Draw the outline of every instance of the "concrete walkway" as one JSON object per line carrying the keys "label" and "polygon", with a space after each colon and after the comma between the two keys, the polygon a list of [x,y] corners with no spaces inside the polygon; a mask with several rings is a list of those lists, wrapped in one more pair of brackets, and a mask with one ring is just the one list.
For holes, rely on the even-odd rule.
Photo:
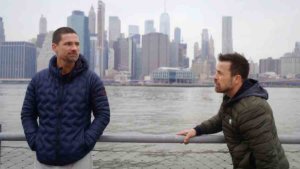
{"label": "concrete walkway", "polygon": [[[97,143],[97,144],[92,153],[94,169],[137,169],[143,168],[148,169],[232,169],[231,160],[225,144],[191,144],[187,145],[179,144],[134,144],[126,143],[122,144],[110,143]],[[34,153],[26,147],[14,147],[4,146],[1,150],[1,169],[32,169],[32,166],[34,157]],[[300,145],[284,145],[285,151],[290,163],[290,169],[300,169]]]}

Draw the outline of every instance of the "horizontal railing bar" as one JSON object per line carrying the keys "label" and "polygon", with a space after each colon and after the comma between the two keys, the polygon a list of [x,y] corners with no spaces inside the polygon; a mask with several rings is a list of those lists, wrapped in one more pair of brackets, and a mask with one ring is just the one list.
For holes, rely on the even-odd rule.
{"label": "horizontal railing bar", "polygon": [[[184,136],[170,135],[153,135],[149,134],[135,135],[128,135],[110,134],[106,134],[101,136],[98,142],[103,142],[124,143],[183,143]],[[222,135],[202,135],[204,136],[195,137],[190,140],[190,143],[225,143],[224,136]],[[25,141],[25,137],[24,134],[20,133],[1,132],[0,135],[0,141]],[[283,136],[279,136],[279,138],[282,144],[300,144],[300,136],[281,135]]]}

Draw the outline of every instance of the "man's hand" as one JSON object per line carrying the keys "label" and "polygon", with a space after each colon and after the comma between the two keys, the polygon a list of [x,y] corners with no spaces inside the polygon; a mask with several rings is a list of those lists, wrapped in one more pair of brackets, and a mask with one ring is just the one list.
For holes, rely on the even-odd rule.
{"label": "man's hand", "polygon": [[188,144],[190,139],[191,138],[196,136],[196,130],[194,129],[187,129],[183,130],[177,133],[177,135],[180,135],[185,136],[184,140],[184,144]]}

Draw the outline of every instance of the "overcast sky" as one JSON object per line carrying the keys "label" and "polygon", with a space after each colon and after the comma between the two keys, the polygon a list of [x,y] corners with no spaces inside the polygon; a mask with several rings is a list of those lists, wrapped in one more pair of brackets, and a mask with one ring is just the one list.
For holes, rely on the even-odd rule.
{"label": "overcast sky", "polygon": [[[201,43],[201,35],[202,29],[207,28],[214,39],[215,43],[215,51],[216,55],[221,52],[221,40],[222,16],[232,16],[233,24],[233,50],[242,53],[247,57],[257,61],[261,58],[271,57],[278,58],[287,52],[291,52],[294,48],[296,41],[300,41],[300,0],[201,0],[167,0],[167,12],[170,16],[171,30],[171,39],[173,39],[174,27],[181,27],[183,41],[188,44],[188,57],[193,58],[193,45],[195,41]],[[87,17],[90,7],[93,5],[97,13],[97,0],[0,0],[0,15],[3,19],[6,38],[7,41],[25,41],[36,37],[39,29],[39,19],[42,14],[47,18],[48,26],[48,30],[54,30],[59,27],[66,26],[68,16],[70,16],[73,10],[82,10]],[[154,19],[156,30],[159,30],[159,16],[164,10],[164,0],[103,0],[106,6],[106,22],[105,26],[107,30],[109,16],[119,16],[122,26],[121,30],[127,35],[128,31],[128,24],[140,25],[140,33],[144,33],[144,21],[148,19]]]}

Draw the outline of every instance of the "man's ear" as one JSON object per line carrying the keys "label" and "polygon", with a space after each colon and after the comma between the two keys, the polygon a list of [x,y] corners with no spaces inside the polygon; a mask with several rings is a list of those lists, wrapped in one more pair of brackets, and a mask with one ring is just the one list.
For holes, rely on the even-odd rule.
{"label": "man's ear", "polygon": [[238,83],[236,84],[241,83],[243,82],[241,75],[235,75],[234,78],[235,83]]}
{"label": "man's ear", "polygon": [[57,45],[58,44],[52,43],[52,50],[55,51],[56,51]]}

